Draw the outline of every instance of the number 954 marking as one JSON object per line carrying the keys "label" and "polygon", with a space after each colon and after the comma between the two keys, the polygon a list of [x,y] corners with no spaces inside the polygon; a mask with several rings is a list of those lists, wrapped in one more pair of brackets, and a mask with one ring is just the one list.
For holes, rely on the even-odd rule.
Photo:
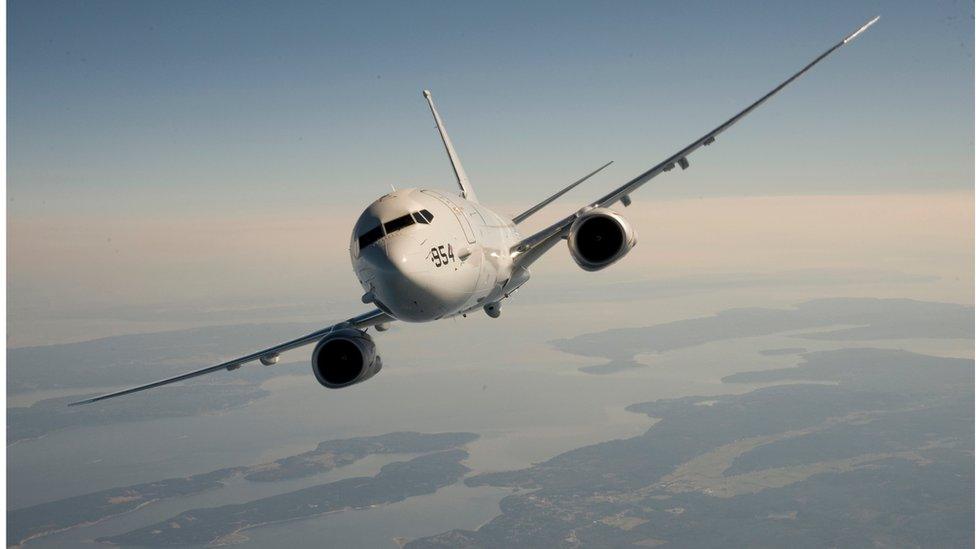
{"label": "number 954 marking", "polygon": [[432,262],[437,267],[445,266],[452,262],[457,262],[454,254],[452,244],[447,245],[441,245],[431,248],[428,256]]}

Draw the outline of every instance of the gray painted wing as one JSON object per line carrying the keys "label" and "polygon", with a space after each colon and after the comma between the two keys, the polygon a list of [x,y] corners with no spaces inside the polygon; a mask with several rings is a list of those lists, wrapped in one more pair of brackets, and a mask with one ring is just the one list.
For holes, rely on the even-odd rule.
{"label": "gray painted wing", "polygon": [[169,378],[71,403],[69,406],[81,405],[130,394],[212,373],[221,370],[234,370],[247,363],[259,360],[263,357],[273,356],[283,352],[317,342],[335,330],[349,327],[361,329],[394,320],[390,315],[376,309],[371,311],[296,339],[229,361]]}
{"label": "gray painted wing", "polygon": [[[831,54],[855,38],[878,20],[880,15],[864,24],[859,29],[828,49],[786,80],[728,120],[671,156],[608,194],[591,203],[588,207],[609,207],[635,191],[648,181],[660,174],[672,170],[676,165],[684,169],[689,166],[687,157],[701,147],[712,144],[719,135]],[[577,212],[524,239],[516,245],[513,251],[517,265],[526,267],[535,261],[564,236],[566,232],[578,216]]]}

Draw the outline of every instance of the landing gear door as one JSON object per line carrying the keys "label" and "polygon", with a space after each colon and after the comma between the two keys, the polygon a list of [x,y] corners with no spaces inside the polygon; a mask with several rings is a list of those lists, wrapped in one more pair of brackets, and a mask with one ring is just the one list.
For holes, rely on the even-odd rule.
{"label": "landing gear door", "polygon": [[447,206],[454,214],[463,230],[468,243],[476,243],[476,238],[466,212],[458,205],[447,197],[437,192],[425,189],[420,191],[435,198]]}

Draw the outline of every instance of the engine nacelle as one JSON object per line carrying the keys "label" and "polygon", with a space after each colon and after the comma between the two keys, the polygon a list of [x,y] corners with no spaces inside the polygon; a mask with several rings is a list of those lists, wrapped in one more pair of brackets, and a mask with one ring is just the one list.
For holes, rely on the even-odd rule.
{"label": "engine nacelle", "polygon": [[620,259],[630,251],[637,243],[637,234],[626,218],[614,211],[606,208],[595,208],[582,214],[571,226],[568,237],[568,244],[572,257],[581,268],[588,271],[595,271],[605,268]]}
{"label": "engine nacelle", "polygon": [[369,335],[357,329],[348,328],[336,331],[320,341],[313,351],[311,362],[314,375],[321,385],[333,389],[343,388],[366,380],[374,376],[381,370],[382,364],[381,357],[376,354],[375,344]]}

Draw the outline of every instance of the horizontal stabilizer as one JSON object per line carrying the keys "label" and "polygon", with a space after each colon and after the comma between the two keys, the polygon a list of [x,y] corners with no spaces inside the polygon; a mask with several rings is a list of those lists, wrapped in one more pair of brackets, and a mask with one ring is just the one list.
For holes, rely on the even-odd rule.
{"label": "horizontal stabilizer", "polygon": [[531,208],[513,218],[513,223],[518,224],[568,192],[577,186],[613,163],[612,160],[578,180],[572,183],[563,189]]}

